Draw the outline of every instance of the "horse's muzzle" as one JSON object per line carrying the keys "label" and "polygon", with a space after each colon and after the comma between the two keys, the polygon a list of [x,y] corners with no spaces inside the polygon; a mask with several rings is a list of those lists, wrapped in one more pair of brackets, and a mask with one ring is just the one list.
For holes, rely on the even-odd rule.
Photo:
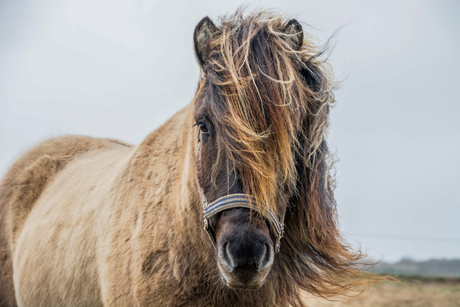
{"label": "horse's muzzle", "polygon": [[243,208],[233,208],[222,213],[219,220],[216,240],[217,258],[217,263],[223,279],[226,285],[233,289],[257,289],[261,287],[273,264],[275,251],[274,246],[267,223],[262,217],[250,216],[250,210]]}
{"label": "horse's muzzle", "polygon": [[235,239],[219,244],[218,255],[218,265],[224,280],[228,287],[234,289],[242,289],[255,290],[260,288],[272,266],[274,257],[273,245],[269,242],[265,242],[263,237],[260,237],[255,240],[239,240]]}

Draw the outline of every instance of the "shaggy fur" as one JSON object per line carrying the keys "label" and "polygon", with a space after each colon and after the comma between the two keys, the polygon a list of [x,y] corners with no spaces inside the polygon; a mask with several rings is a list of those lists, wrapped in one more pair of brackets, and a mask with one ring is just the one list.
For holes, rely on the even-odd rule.
{"label": "shaggy fur", "polygon": [[[202,69],[202,75],[194,101],[152,133],[137,147],[112,140],[73,136],[56,138],[42,143],[25,154],[11,167],[0,184],[0,306],[182,306],[303,306],[301,291],[327,297],[343,293],[364,283],[361,278],[368,277],[355,266],[361,255],[351,251],[338,232],[332,179],[329,174],[328,150],[325,139],[330,105],[334,102],[333,87],[325,63],[319,59],[317,49],[306,39],[298,22],[265,12],[246,16],[239,12],[233,16],[222,18],[218,27],[207,20],[206,32],[195,37],[197,57]],[[203,107],[209,112],[219,138],[217,152],[211,163],[212,182],[224,168],[238,174],[245,192],[255,196],[260,204],[285,213],[286,234],[266,281],[260,289],[253,291],[231,290],[222,283],[215,263],[214,250],[202,226],[203,220],[200,195],[201,187],[197,175],[196,114]]]}

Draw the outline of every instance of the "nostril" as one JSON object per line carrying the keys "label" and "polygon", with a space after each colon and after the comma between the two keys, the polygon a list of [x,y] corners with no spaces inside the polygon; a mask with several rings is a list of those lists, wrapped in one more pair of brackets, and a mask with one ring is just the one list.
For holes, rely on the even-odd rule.
{"label": "nostril", "polygon": [[264,246],[264,252],[258,267],[259,270],[261,270],[269,266],[273,263],[273,252],[270,245],[267,243],[265,243]]}
{"label": "nostril", "polygon": [[232,259],[229,252],[229,244],[228,242],[224,242],[222,246],[222,257],[224,261],[224,262],[228,267],[229,270],[233,270],[233,266],[234,267]]}
{"label": "nostril", "polygon": [[227,272],[242,271],[240,272],[248,270],[252,271],[256,270],[261,271],[271,267],[273,263],[274,253],[272,244],[261,240],[254,242],[255,241],[250,242],[249,240],[245,242],[225,241],[221,243],[219,250],[219,262]]}
{"label": "nostril", "polygon": [[263,244],[262,246],[262,250],[258,260],[257,262],[257,266],[259,269],[265,260],[268,246],[266,245],[268,244]]}

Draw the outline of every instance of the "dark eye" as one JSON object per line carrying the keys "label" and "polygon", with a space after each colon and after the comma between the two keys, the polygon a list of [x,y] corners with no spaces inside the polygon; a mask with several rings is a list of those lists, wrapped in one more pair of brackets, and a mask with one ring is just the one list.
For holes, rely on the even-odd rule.
{"label": "dark eye", "polygon": [[209,134],[209,131],[205,123],[203,122],[198,122],[198,125],[200,129],[202,134]]}

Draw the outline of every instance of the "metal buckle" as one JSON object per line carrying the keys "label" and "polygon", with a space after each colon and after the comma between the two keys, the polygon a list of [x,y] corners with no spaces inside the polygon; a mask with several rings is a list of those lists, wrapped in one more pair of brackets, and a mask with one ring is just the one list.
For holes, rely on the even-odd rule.
{"label": "metal buckle", "polygon": [[281,240],[284,236],[284,228],[282,225],[281,232],[277,238],[276,237],[275,244],[275,253],[278,253],[280,251],[281,245]]}

